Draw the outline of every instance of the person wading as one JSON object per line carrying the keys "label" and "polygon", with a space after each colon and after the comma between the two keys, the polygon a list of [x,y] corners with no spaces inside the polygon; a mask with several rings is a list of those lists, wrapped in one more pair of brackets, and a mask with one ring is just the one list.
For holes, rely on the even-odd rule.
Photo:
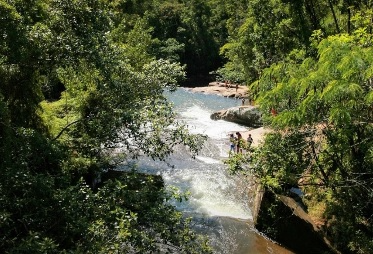
{"label": "person wading", "polygon": [[231,156],[231,153],[234,153],[236,148],[237,139],[235,138],[233,134],[230,134],[230,140],[229,138],[230,142],[230,146],[229,157]]}
{"label": "person wading", "polygon": [[236,132],[237,139],[236,152],[238,153],[242,153],[243,140],[242,136],[240,132]]}
{"label": "person wading", "polygon": [[252,143],[253,143],[253,139],[250,133],[247,138],[247,144],[248,148],[250,148]]}

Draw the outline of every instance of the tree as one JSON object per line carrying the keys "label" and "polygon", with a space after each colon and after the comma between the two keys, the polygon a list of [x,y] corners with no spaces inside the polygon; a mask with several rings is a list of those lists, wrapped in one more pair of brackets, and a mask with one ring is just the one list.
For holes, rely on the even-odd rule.
{"label": "tree", "polygon": [[[183,199],[164,188],[161,179],[132,172],[113,179],[106,177],[116,165],[145,154],[155,159],[165,160],[175,145],[187,145],[194,154],[204,138],[198,135],[192,135],[176,121],[171,104],[162,96],[165,89],[174,90],[178,82],[184,78],[184,69],[178,64],[156,59],[147,51],[147,46],[152,44],[149,28],[139,18],[133,23],[135,29],[120,35],[118,27],[124,23],[115,3],[103,1],[77,1],[41,0],[25,3],[21,1],[0,1],[1,28],[0,77],[1,81],[0,90],[0,198],[2,205],[0,211],[0,228],[4,233],[1,237],[0,252],[7,253],[63,253],[67,252],[82,253],[132,252],[151,253],[161,251],[175,253],[210,253],[206,240],[191,231],[188,221],[166,201],[172,198]],[[138,45],[137,41],[143,41],[144,45]],[[99,185],[99,176],[103,180]]]}
{"label": "tree", "polygon": [[[229,13],[229,17],[227,23],[227,27],[229,36],[226,43],[220,50],[227,62],[218,72],[227,79],[229,76],[240,78],[239,82],[248,84],[260,78],[263,70],[275,63],[285,60],[288,55],[294,50],[304,50],[307,56],[311,56],[316,57],[317,52],[312,48],[310,37],[315,31],[319,31],[324,37],[346,32],[348,33],[353,32],[356,28],[351,23],[352,17],[356,17],[361,10],[371,10],[371,3],[368,1],[359,2],[351,1],[320,1],[316,0],[308,1],[269,0],[267,1],[237,1],[236,6],[240,5],[237,12]],[[245,9],[242,13],[241,9]]]}
{"label": "tree", "polygon": [[[264,115],[265,121],[275,132],[266,136],[264,145],[250,157],[250,164],[245,166],[231,166],[247,170],[256,175],[264,186],[278,193],[282,193],[284,186],[300,186],[304,192],[312,197],[312,202],[321,199],[326,206],[322,217],[328,221],[325,233],[330,236],[336,247],[344,253],[368,253],[372,246],[372,201],[373,190],[371,186],[373,178],[372,157],[373,133],[372,96],[372,60],[373,54],[370,34],[361,29],[351,35],[343,34],[329,37],[318,42],[318,59],[304,58],[304,54],[294,52],[286,61],[273,65],[264,71],[261,78],[250,87],[258,94],[257,101]],[[275,116],[271,114],[272,107],[278,112]]]}
{"label": "tree", "polygon": [[[244,72],[244,78],[238,82],[245,83],[250,83],[260,76],[261,70],[283,59],[292,49],[306,47],[308,39],[307,33],[310,34],[310,30],[307,26],[307,22],[299,22],[299,18],[305,20],[302,8],[295,3],[293,4],[286,1],[250,1],[247,6],[246,15],[241,18],[241,23],[234,25],[229,29],[230,35],[229,41],[221,48],[221,52],[229,61],[226,65],[228,72]],[[300,15],[293,15],[297,13]]]}
{"label": "tree", "polygon": [[178,47],[178,53],[181,63],[186,65],[186,70],[188,74],[188,78],[194,76],[202,77],[207,76],[210,71],[215,69],[220,65],[221,61],[217,51],[219,47],[212,31],[210,20],[212,7],[207,2],[198,0],[188,1],[181,0],[179,1],[155,1],[152,11],[147,12],[145,16],[149,21],[150,26],[154,27],[153,36],[163,42],[169,42],[171,39]]}

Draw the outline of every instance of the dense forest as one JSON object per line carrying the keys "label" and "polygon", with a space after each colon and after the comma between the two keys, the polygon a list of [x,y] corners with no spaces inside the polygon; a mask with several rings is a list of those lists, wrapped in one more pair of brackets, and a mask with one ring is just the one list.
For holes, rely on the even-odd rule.
{"label": "dense forest", "polygon": [[[279,194],[286,183],[303,189],[310,214],[325,222],[324,229],[335,248],[344,253],[371,253],[373,249],[373,55],[373,0],[313,0],[307,1],[271,0],[0,0],[0,209],[0,253],[212,253],[206,238],[192,231],[189,218],[184,218],[167,200],[184,200],[184,195],[164,187],[160,178],[136,173],[136,165],[129,163],[142,155],[165,161],[175,146],[183,145],[190,149],[192,155],[197,153],[205,137],[191,134],[179,121],[162,92],[198,80],[229,80],[250,86],[250,95],[262,111],[265,125],[274,130],[249,158],[233,158],[230,166],[234,173],[255,175],[264,187]],[[129,173],[112,178],[107,175],[119,164],[127,165]]]}

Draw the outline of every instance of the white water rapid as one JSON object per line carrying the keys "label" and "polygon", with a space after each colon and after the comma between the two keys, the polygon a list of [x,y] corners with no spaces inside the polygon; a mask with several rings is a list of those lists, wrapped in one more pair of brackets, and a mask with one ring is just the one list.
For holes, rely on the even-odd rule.
{"label": "white water rapid", "polygon": [[221,120],[215,121],[210,119],[210,114],[215,111],[239,105],[241,101],[214,95],[192,93],[181,88],[172,94],[167,94],[168,98],[175,104],[175,109],[181,121],[186,122],[191,132],[204,134],[208,136],[208,140],[197,157],[193,159],[184,149],[176,151],[169,161],[175,167],[171,168],[164,163],[155,162],[150,159],[144,159],[139,162],[139,171],[161,175],[167,185],[178,187],[182,191],[190,191],[190,199],[186,202],[173,204],[187,216],[193,217],[197,230],[208,235],[210,242],[214,249],[214,253],[225,254],[290,253],[275,244],[259,234],[252,226],[252,215],[248,205],[248,195],[247,184],[239,177],[235,177],[228,174],[226,165],[222,162],[227,156],[229,149],[228,132],[243,131],[248,128]]}

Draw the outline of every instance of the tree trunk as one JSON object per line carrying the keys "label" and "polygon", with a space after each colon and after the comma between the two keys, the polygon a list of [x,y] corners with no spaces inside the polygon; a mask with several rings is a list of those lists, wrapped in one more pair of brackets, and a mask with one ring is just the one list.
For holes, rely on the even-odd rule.
{"label": "tree trunk", "polygon": [[338,35],[340,32],[340,30],[337,18],[334,10],[333,5],[331,1],[332,0],[328,0],[329,6],[332,12],[334,21],[335,22],[336,28]]}
{"label": "tree trunk", "polygon": [[316,13],[314,7],[313,0],[308,1],[306,0],[305,1],[305,7],[310,19],[312,25],[312,29],[315,30],[320,29],[320,27]]}

